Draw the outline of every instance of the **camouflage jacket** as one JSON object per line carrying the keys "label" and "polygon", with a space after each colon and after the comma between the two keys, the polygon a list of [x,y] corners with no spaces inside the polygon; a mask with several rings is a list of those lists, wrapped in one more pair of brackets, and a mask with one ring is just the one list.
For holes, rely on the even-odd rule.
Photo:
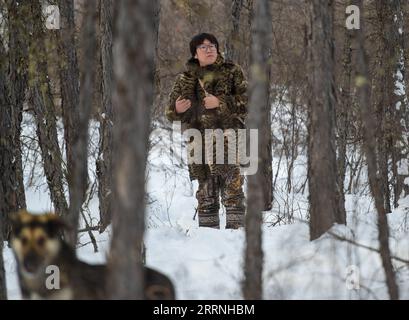
{"label": "camouflage jacket", "polygon": [[[225,61],[219,54],[214,64],[204,67],[200,67],[197,59],[191,58],[186,64],[186,71],[178,75],[171,91],[165,113],[168,120],[173,121],[181,121],[184,128],[193,128],[198,129],[203,132],[206,129],[235,129],[244,128],[245,119],[247,114],[247,82],[240,66],[229,61]],[[209,171],[208,165],[189,165],[189,172],[192,180],[197,179],[204,178]],[[220,102],[219,107],[209,110],[204,108],[203,103],[206,93],[212,94],[218,98]],[[183,98],[191,100],[191,107],[184,113],[177,113],[175,109],[175,102],[180,95]],[[199,78],[202,84],[199,83]]]}

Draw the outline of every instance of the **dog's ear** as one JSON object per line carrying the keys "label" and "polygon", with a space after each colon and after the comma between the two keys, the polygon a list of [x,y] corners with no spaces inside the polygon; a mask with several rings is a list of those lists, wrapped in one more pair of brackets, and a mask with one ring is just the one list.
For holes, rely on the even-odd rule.
{"label": "dog's ear", "polygon": [[46,214],[46,218],[47,216],[46,223],[47,231],[50,237],[55,237],[60,236],[63,230],[68,230],[70,229],[66,222],[60,217],[58,215],[51,213]]}
{"label": "dog's ear", "polygon": [[12,232],[12,234],[16,235],[20,232],[23,225],[22,216],[28,213],[24,210],[19,210],[21,211],[9,213],[9,220],[11,224]]}

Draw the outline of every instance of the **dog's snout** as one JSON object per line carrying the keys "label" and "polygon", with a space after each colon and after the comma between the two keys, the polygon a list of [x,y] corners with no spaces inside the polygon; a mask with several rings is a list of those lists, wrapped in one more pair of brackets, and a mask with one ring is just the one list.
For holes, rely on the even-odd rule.
{"label": "dog's snout", "polygon": [[31,251],[25,256],[25,257],[23,261],[24,268],[29,272],[31,273],[35,273],[39,267],[41,263],[41,260],[35,252]]}

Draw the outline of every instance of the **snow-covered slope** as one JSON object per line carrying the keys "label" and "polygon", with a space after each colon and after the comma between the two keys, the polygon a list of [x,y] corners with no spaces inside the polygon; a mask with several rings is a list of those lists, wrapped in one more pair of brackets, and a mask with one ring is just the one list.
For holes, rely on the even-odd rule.
{"label": "snow-covered slope", "polygon": [[[147,230],[145,239],[147,250],[147,265],[162,271],[174,281],[178,299],[242,299],[240,288],[243,273],[243,254],[245,239],[243,230],[224,230],[224,213],[221,208],[222,229],[218,230],[197,227],[197,220],[193,220],[196,202],[194,195],[197,185],[189,181],[186,169],[178,168],[168,152],[169,144],[165,138],[168,133],[164,132],[149,157]],[[388,299],[380,257],[377,253],[337,239],[328,234],[313,242],[309,242],[309,228],[305,221],[307,212],[307,191],[302,193],[296,184],[289,194],[285,189],[286,168],[281,167],[278,176],[276,200],[272,211],[264,213],[263,241],[264,257],[264,299]],[[378,247],[376,220],[371,201],[368,196],[347,195],[348,226],[333,226],[331,232],[349,240],[374,248]],[[393,254],[409,261],[409,198],[400,200],[400,206],[388,215],[391,231],[390,243]],[[84,245],[77,249],[81,259],[94,263],[104,262],[109,248],[109,228],[103,235],[95,233],[99,251],[95,254],[87,234],[82,234],[80,240]],[[41,188],[27,188],[27,201],[28,209],[40,211],[52,208],[46,189],[44,184]],[[20,294],[16,277],[15,262],[10,250],[6,248],[4,253],[9,299],[20,299]],[[409,299],[409,272],[407,264],[395,261],[398,272],[398,280],[402,299]],[[295,165],[293,176],[295,182],[305,182],[305,160],[301,155]],[[274,219],[283,214],[288,217],[287,211],[292,213],[291,225],[282,223],[273,225]],[[98,199],[91,199],[90,208],[92,216],[98,217]],[[274,158],[273,168],[276,173],[278,160]],[[354,290],[351,279],[357,280]]]}

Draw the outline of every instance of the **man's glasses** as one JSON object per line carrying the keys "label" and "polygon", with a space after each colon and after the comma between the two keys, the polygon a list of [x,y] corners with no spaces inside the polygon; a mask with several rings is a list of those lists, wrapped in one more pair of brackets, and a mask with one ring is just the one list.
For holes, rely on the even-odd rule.
{"label": "man's glasses", "polygon": [[202,44],[204,45],[199,45],[197,48],[204,52],[207,51],[208,48],[210,51],[215,51],[216,49],[216,45],[214,44],[206,45]]}

